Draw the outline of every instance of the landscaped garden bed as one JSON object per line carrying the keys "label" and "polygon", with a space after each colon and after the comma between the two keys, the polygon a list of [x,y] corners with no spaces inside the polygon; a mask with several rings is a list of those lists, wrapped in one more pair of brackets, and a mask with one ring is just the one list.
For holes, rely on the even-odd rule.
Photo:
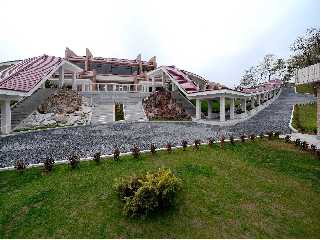
{"label": "landscaped garden bed", "polygon": [[115,106],[115,121],[125,120],[124,119],[124,117],[123,104],[120,103],[116,103]]}
{"label": "landscaped garden bed", "polygon": [[311,103],[309,104],[305,104],[295,105],[293,116],[292,124],[294,128],[298,130],[299,132],[311,134],[316,134],[317,132],[317,123],[316,125],[317,118],[316,113],[317,115],[316,104],[317,103]]}
{"label": "landscaped garden bed", "polygon": [[[81,162],[73,169],[68,165],[54,166],[52,172],[45,172],[40,168],[27,169],[21,172],[13,171],[0,172],[0,238],[7,238],[320,238],[320,210],[320,162],[316,154],[278,139],[270,140],[266,137],[261,140],[252,136],[244,143],[237,141],[218,143],[208,146],[199,146],[198,140],[195,147],[173,150],[167,146],[167,150],[150,153],[122,156],[115,160],[111,159],[96,161]],[[130,218],[122,212],[123,205],[114,186],[117,180],[122,177],[145,175],[148,172],[156,172],[159,168],[170,169],[181,181],[181,192],[177,195],[176,204],[166,210],[152,214],[144,218]]]}

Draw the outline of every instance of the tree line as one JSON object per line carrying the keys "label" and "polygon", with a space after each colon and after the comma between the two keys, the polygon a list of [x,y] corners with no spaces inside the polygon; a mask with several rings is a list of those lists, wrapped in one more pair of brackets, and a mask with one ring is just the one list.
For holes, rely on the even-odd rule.
{"label": "tree line", "polygon": [[269,54],[265,55],[261,62],[256,65],[246,69],[244,73],[241,78],[240,85],[242,87],[249,87],[254,86],[260,83],[273,79],[279,79],[285,82],[289,81],[295,74],[295,70],[301,68],[309,66],[320,62],[320,28],[308,28],[304,35],[297,38],[290,47],[292,54],[288,59],[280,58],[273,54]]}

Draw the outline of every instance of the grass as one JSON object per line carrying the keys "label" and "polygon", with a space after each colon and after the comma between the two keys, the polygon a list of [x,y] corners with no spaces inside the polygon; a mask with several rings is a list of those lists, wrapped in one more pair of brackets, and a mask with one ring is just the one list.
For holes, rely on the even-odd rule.
{"label": "grass", "polygon": [[[122,157],[120,161],[105,160],[98,165],[93,162],[81,162],[79,169],[72,170],[66,165],[56,166],[51,174],[45,175],[37,168],[27,170],[21,174],[14,171],[0,172],[0,238],[320,238],[320,161],[309,152],[303,152],[291,145],[279,140],[255,140],[255,142],[237,143],[233,146],[226,143],[223,151],[217,144],[213,147],[201,146],[198,152],[189,147],[186,151],[176,150],[171,153],[159,152],[154,156],[144,153],[138,161],[129,156]],[[183,182],[183,191],[180,193],[177,206],[144,219],[130,219],[124,216],[121,211],[122,204],[113,188],[114,180],[121,176],[140,174],[155,170],[159,168],[170,168]]]}
{"label": "grass", "polygon": [[296,91],[299,93],[307,93],[314,94],[314,87],[310,84],[303,84],[299,85],[296,85]]}
{"label": "grass", "polygon": [[311,134],[316,134],[317,132],[317,116],[316,103],[310,103],[312,104],[299,105],[295,105],[295,109],[293,115],[293,119],[292,124],[295,129],[299,130],[299,132]]}

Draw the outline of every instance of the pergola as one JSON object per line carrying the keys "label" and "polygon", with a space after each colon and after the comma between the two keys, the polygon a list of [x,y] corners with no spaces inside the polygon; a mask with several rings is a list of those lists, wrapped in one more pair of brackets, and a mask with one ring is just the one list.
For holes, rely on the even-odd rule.
{"label": "pergola", "polygon": [[172,90],[174,91],[179,89],[189,100],[194,99],[196,100],[196,116],[195,120],[201,120],[201,101],[208,101],[208,115],[207,119],[212,119],[212,100],[218,99],[220,102],[220,122],[226,122],[226,115],[225,111],[226,99],[230,99],[230,120],[235,119],[235,99],[241,99],[241,109],[243,113],[241,117],[245,118],[247,115],[247,105],[246,107],[247,100],[250,100],[251,105],[251,109],[255,110],[255,102],[258,106],[262,105],[262,101],[266,101],[279,95],[281,88],[281,80],[273,80],[255,87],[256,88],[248,88],[241,91],[224,88],[202,90],[182,71],[173,66],[162,66],[152,71],[147,73],[148,77],[151,78],[153,87],[155,86],[155,78],[162,78],[163,85],[169,78],[172,85]]}
{"label": "pergola", "polygon": [[33,57],[21,61],[12,66],[11,66],[0,72],[0,93],[1,115],[1,134],[7,134],[11,132],[11,111],[10,102],[13,100],[18,100],[31,95],[39,88],[44,85],[45,81],[48,80],[57,70],[59,73],[59,85],[62,86],[64,82],[64,72],[66,71],[72,73],[74,85],[76,81],[76,73],[83,71],[81,68],[59,57],[44,55],[41,56]]}

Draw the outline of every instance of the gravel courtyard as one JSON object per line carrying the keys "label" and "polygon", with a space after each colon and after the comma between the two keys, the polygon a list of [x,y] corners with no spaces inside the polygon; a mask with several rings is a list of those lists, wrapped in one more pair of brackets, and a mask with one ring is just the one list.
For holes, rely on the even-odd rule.
{"label": "gravel courtyard", "polygon": [[38,163],[51,155],[55,160],[61,160],[67,158],[70,154],[77,153],[82,157],[91,156],[96,152],[100,151],[104,154],[110,154],[116,145],[123,152],[130,151],[134,143],[142,149],[149,149],[150,144],[153,143],[158,147],[163,147],[166,143],[170,142],[174,145],[180,145],[182,140],[184,139],[191,143],[193,140],[198,139],[205,141],[210,137],[219,138],[223,135],[227,137],[231,135],[237,137],[243,134],[256,134],[265,133],[269,131],[278,131],[283,134],[290,133],[289,125],[292,108],[294,104],[307,102],[316,100],[313,96],[296,94],[293,88],[284,88],[279,98],[272,104],[247,121],[238,124],[230,127],[221,127],[195,123],[190,122],[186,123],[154,123],[150,122],[128,123],[116,123],[101,125],[95,125],[62,129],[56,129],[45,131],[12,135],[0,138],[0,167],[12,166],[17,159],[21,159],[31,163]]}

